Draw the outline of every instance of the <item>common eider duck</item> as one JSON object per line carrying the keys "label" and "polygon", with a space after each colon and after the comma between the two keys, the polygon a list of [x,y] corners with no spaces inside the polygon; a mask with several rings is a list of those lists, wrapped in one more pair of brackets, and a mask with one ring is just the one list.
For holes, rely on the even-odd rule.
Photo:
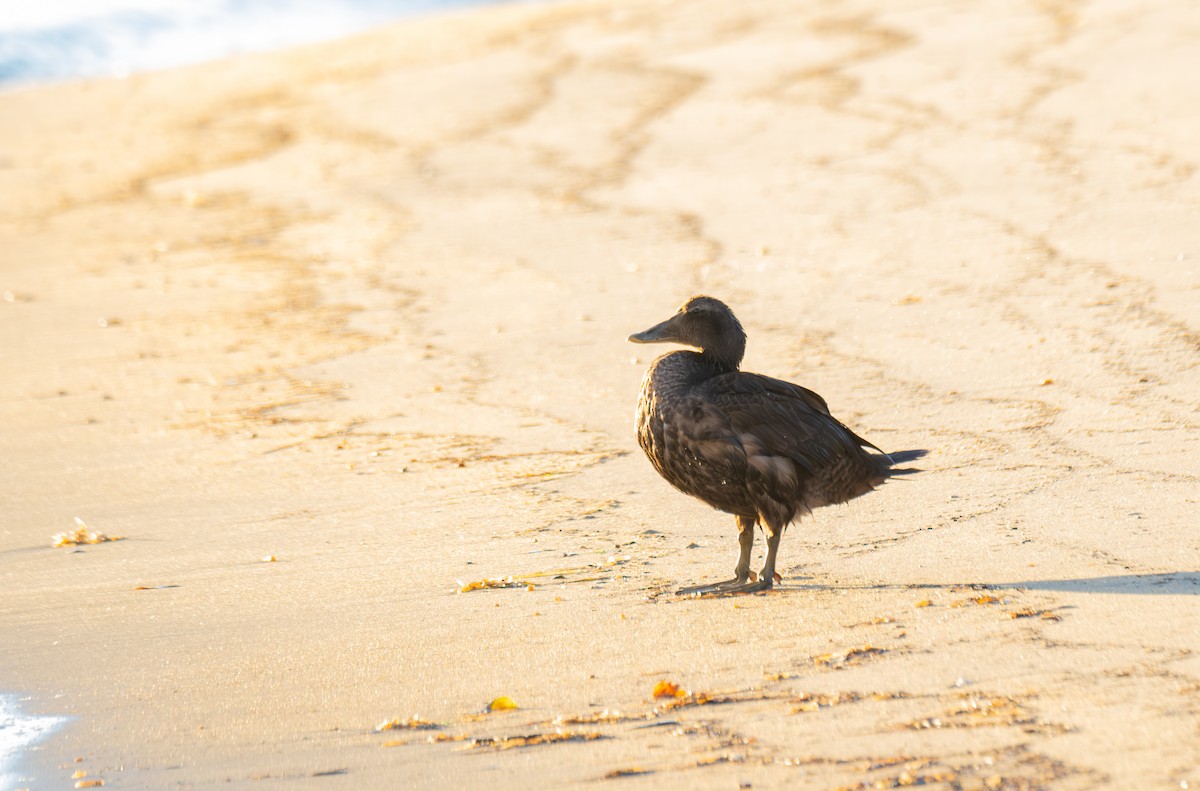
{"label": "common eider duck", "polygon": [[[700,351],[673,350],[655,359],[643,378],[637,413],[637,433],[640,446],[659,473],[677,489],[735,517],[739,535],[740,554],[732,580],[682,589],[679,594],[754,592],[773,587],[778,549],[785,526],[819,506],[843,503],[870,491],[890,476],[917,471],[893,466],[926,455],[918,450],[887,455],[832,416],[824,399],[811,390],[777,379],[738,370],[745,351],[746,333],[730,308],[716,298],[695,295],[670,318],[628,339],[636,343],[674,342],[693,347]],[[767,545],[765,564],[756,578],[750,570],[755,525],[762,525]]]}

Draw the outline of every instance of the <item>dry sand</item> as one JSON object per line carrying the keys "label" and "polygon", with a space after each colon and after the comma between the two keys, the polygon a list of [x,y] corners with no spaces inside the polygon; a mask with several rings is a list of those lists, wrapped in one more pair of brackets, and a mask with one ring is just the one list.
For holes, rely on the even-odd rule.
{"label": "dry sand", "polygon": [[[946,788],[1177,788],[1200,785],[1200,79],[1200,10],[1186,2],[630,2],[488,9],[398,25],[348,41],[133,78],[8,92],[0,97],[0,376],[4,380],[0,453],[0,687],[32,698],[26,710],[78,718],[32,756],[33,788],[71,787],[77,769],[115,788],[656,788],[889,787],[922,781]],[[925,473],[804,521],[783,538],[780,590],[757,596],[679,601],[675,586],[728,576],[737,554],[733,520],[670,490],[636,449],[631,420],[640,376],[654,349],[624,342],[699,291],[730,301],[751,334],[746,368],[801,382],[826,396],[836,415],[885,449],[930,448]],[[49,546],[77,518],[123,540],[74,550]],[[458,593],[459,583],[512,575],[535,585]],[[379,723],[416,714],[442,729],[373,732]],[[672,709],[650,693],[665,678],[694,693]],[[500,694],[521,708],[476,717]]]}

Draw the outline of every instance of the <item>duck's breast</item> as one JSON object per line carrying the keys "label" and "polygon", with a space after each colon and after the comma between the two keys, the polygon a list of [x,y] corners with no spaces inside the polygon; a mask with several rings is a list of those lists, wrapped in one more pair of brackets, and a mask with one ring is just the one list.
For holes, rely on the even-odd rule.
{"label": "duck's breast", "polygon": [[732,513],[753,514],[757,511],[747,488],[747,454],[728,418],[717,405],[687,387],[674,387],[669,380],[666,387],[659,388],[651,370],[644,383],[638,411],[638,435],[639,443],[658,472],[671,484],[685,493],[698,498],[718,509]]}

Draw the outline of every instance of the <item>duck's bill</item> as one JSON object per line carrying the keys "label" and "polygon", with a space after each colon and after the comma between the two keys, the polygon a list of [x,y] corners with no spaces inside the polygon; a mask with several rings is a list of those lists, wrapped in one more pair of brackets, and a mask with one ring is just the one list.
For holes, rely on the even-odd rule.
{"label": "duck's bill", "polygon": [[627,340],[636,343],[649,343],[675,341],[678,340],[675,334],[673,325],[674,317],[641,332],[630,335]]}

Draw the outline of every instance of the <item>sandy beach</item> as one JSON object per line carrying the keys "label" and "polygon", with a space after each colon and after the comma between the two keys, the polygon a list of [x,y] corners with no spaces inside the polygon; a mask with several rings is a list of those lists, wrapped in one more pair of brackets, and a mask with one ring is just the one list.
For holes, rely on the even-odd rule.
{"label": "sandy beach", "polygon": [[[1200,8],[1116,0],[1015,3],[615,1],[487,8],[400,23],[343,41],[115,80],[58,85],[0,93],[0,459],[0,693],[21,696],[24,712],[73,719],[22,757],[22,787],[55,789],[100,779],[106,788],[694,788],[1178,789],[1200,787],[1200,66]],[[636,447],[632,418],[642,372],[660,349],[625,342],[699,292],[728,301],[750,334],[745,368],[800,383],[822,394],[840,419],[885,450],[928,448],[923,473],[793,524],[782,539],[780,586],[765,595],[680,599],[677,587],[728,577],[738,553],[734,520],[670,489]],[[117,542],[52,547],[80,521]],[[484,712],[500,696],[518,708]]]}

